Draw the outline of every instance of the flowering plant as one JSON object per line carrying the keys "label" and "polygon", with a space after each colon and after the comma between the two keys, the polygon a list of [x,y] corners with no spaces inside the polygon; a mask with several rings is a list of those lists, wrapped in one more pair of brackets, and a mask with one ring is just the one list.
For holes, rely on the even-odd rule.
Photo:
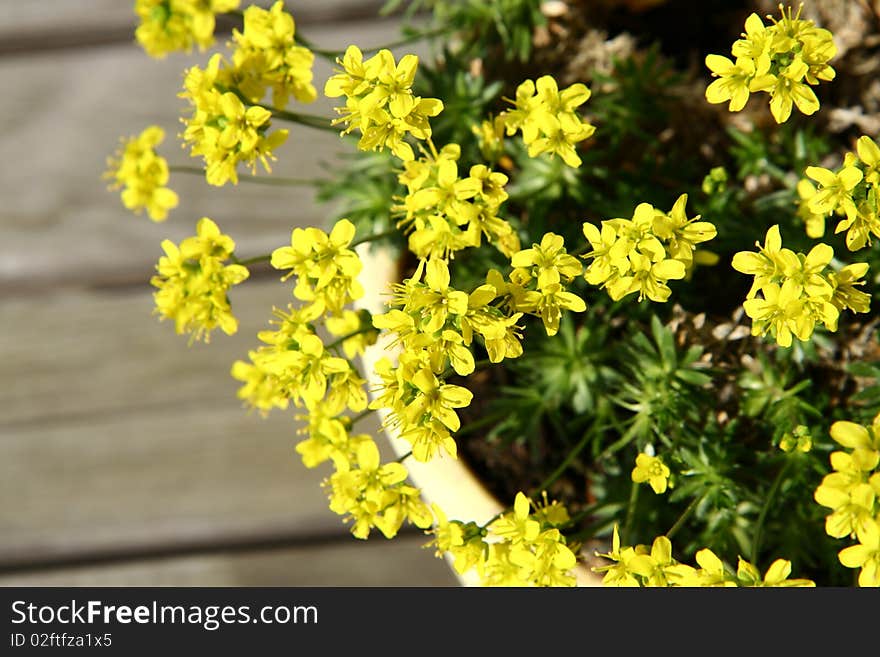
{"label": "flowering plant", "polygon": [[[336,54],[305,41],[284,1],[241,8],[238,0],[136,0],[137,40],[152,57],[213,44],[217,13],[228,13],[236,23],[225,49],[186,71],[181,96],[190,105],[179,137],[200,167],[170,166],[158,150],[165,133],[156,125],[125,141],[106,172],[126,207],[162,223],[178,205],[169,174],[196,172],[215,186],[261,183],[289,137],[285,122],[340,132],[354,157],[317,186],[322,199],[336,201],[339,214],[328,227],[297,228],[270,254],[242,257],[215,221],[204,216],[181,244],[165,239],[154,278],[156,313],[194,342],[239,329],[227,291],[248,279],[249,268],[267,262],[292,289],[292,300],[257,337],[260,344],[230,367],[244,405],[264,413],[292,408],[305,427],[296,448],[306,467],[331,467],[325,483],[330,509],[350,523],[353,536],[393,538],[405,523],[425,531],[434,552],[489,585],[571,585],[579,561],[612,586],[880,586],[880,377],[869,271],[877,271],[879,148],[861,126],[872,124],[858,79],[860,47],[849,42],[847,58],[815,8],[780,8],[774,17],[743,1],[722,12],[696,9],[694,20],[713,26],[689,44],[674,36],[681,25],[662,0],[586,3],[527,0],[412,1],[404,16],[429,22],[396,46],[425,39],[442,47],[433,60],[352,45]],[[508,507],[483,526],[426,503],[406,463],[462,458]],[[398,253],[402,275],[388,291],[385,312],[364,310],[363,255],[376,246]],[[396,461],[383,462],[374,436],[357,431],[357,423],[375,410],[412,449]],[[320,93],[339,102],[333,118],[299,111]],[[366,373],[356,359],[379,340],[394,347]],[[328,80],[313,79],[314,57],[328,57],[336,68]],[[684,65],[696,52],[706,65],[698,71]]]}

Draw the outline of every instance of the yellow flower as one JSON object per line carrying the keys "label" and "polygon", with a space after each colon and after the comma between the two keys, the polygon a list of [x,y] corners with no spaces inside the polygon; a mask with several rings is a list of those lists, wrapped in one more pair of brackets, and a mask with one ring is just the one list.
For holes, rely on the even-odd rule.
{"label": "yellow flower", "polygon": [[190,152],[193,157],[202,156],[206,167],[206,179],[209,184],[221,186],[230,181],[234,184],[238,183],[237,165],[242,162],[249,167],[252,174],[256,173],[257,162],[261,163],[266,172],[272,171],[268,160],[275,159],[272,151],[286,140],[289,131],[282,129],[269,133],[271,113],[263,107],[256,105],[245,105],[237,95],[228,91],[222,92],[217,88],[218,80],[229,74],[220,70],[222,57],[219,53],[212,56],[206,68],[193,67],[188,70],[184,82],[184,89],[178,96],[188,99],[192,109],[192,115],[182,120],[187,126],[182,136],[185,142],[191,144]]}
{"label": "yellow flower", "polygon": [[185,239],[179,246],[168,240],[161,242],[165,255],[159,259],[156,267],[158,274],[151,278],[151,284],[158,289],[154,294],[155,312],[162,319],[173,319],[177,334],[191,333],[191,341],[203,339],[208,342],[212,330],[218,327],[227,334],[235,334],[239,323],[232,313],[227,296],[228,289],[246,279],[250,273],[245,267],[235,264],[227,265],[223,264],[232,254],[234,243],[229,236],[221,234],[216,224],[206,216],[197,223],[197,236]]}
{"label": "yellow flower", "polygon": [[576,83],[560,92],[553,76],[545,75],[535,81],[526,80],[517,87],[515,101],[510,101],[514,108],[503,112],[500,117],[504,124],[508,135],[512,135],[518,130],[522,132],[523,140],[528,147],[528,156],[533,157],[546,152],[552,156],[559,155],[568,166],[580,167],[581,161],[575,150],[576,144],[590,137],[595,131],[595,127],[583,120],[576,109],[590,98],[591,92],[584,84]]}
{"label": "yellow flower", "polygon": [[135,38],[150,56],[161,59],[171,52],[181,50],[189,53],[195,45],[202,51],[214,43],[215,14],[228,12],[238,8],[241,0],[135,0],[134,10],[140,21],[135,31]]}
{"label": "yellow flower", "polygon": [[145,208],[151,220],[159,222],[167,219],[168,211],[178,205],[178,195],[166,186],[169,178],[168,162],[154,150],[164,140],[164,131],[158,126],[153,125],[148,127],[138,135],[129,137],[115,155],[107,160],[108,169],[104,175],[104,179],[112,179],[110,189],[123,188],[121,199],[126,208],[140,214]]}
{"label": "yellow flower", "polygon": [[806,175],[819,183],[819,187],[815,195],[811,197],[808,203],[811,211],[818,214],[829,214],[840,208],[850,220],[855,219],[857,209],[852,194],[855,187],[863,178],[862,171],[855,166],[844,166],[838,173],[819,167],[811,166],[806,169]]}
{"label": "yellow flower", "polygon": [[685,208],[687,195],[682,193],[668,214],[642,202],[636,207],[632,219],[617,218],[603,221],[601,231],[590,223],[583,224],[583,231],[592,249],[583,257],[594,259],[585,272],[585,279],[590,283],[605,287],[612,299],[618,300],[629,294],[638,292],[640,302],[646,297],[656,302],[665,302],[671,294],[667,281],[683,279],[692,267],[697,244],[712,239],[717,231],[711,222],[697,221],[700,217],[687,218]]}
{"label": "yellow flower", "polygon": [[794,105],[807,116],[819,110],[819,102],[810,86],[835,78],[834,69],[827,63],[837,54],[831,33],[814,25],[811,21],[800,19],[800,11],[793,17],[790,8],[786,14],[781,5],[782,17],[767,27],[756,13],[750,14],[745,23],[746,32],[732,45],[731,53],[736,59],[735,63],[723,56],[711,54],[706,57],[706,64],[716,79],[706,90],[706,99],[712,103],[730,102],[728,108],[731,113],[743,109],[751,93],[764,91],[770,94],[770,111],[778,124],[788,120]]}
{"label": "yellow flower", "polygon": [[880,587],[880,515],[871,522],[865,523],[857,532],[859,544],[842,549],[838,556],[841,563],[848,568],[861,568],[858,581],[860,587]]}
{"label": "yellow flower", "polygon": [[429,139],[432,133],[428,119],[439,114],[444,104],[438,99],[417,97],[412,92],[412,84],[418,67],[418,57],[412,54],[404,56],[397,64],[390,50],[384,49],[365,62],[359,49],[353,45],[348,47],[342,60],[336,60],[343,68],[325,82],[324,94],[330,98],[346,96],[346,105],[335,109],[341,116],[332,122],[347,124],[342,133],[346,134],[357,128],[362,134],[358,146],[362,150],[381,150],[386,148],[403,161],[413,160],[415,156],[411,147],[404,139],[408,134],[419,140]]}
{"label": "yellow flower", "polygon": [[513,512],[504,514],[490,525],[491,531],[496,535],[511,541],[534,541],[540,532],[541,527],[539,522],[530,518],[531,504],[529,500],[522,492],[518,492],[515,499]]}
{"label": "yellow flower", "polygon": [[255,5],[248,6],[244,11],[242,31],[233,29],[233,41],[236,47],[232,59],[238,88],[255,103],[261,100],[267,87],[273,91],[273,106],[280,108],[286,107],[291,94],[298,102],[311,103],[316,99],[317,93],[312,83],[314,55],[311,51],[295,43],[295,22],[292,16],[284,10],[283,2],[279,0],[267,10]]}
{"label": "yellow flower", "polygon": [[666,492],[670,470],[659,457],[652,456],[645,453],[639,453],[636,459],[636,465],[631,474],[632,481],[636,483],[648,483],[657,495]]}
{"label": "yellow flower", "polygon": [[[707,88],[705,94],[706,98],[710,103],[717,104],[729,101],[728,110],[732,112],[740,111],[748,101],[750,91],[758,91],[750,88],[750,84],[757,75],[763,75],[767,71],[758,71],[752,58],[738,56],[735,63],[726,57],[710,54],[705,57],[705,64],[718,79],[712,82]],[[769,59],[765,64],[769,69]]]}
{"label": "yellow flower", "polygon": [[[332,475],[327,483],[329,489],[330,507],[337,514],[346,516],[345,521],[354,521],[351,530],[355,538],[366,539],[373,527],[380,529],[387,538],[393,537],[399,527],[400,510],[395,503],[400,500],[397,490],[409,475],[404,465],[396,462],[382,464],[377,446],[371,439],[358,445],[354,464],[351,468],[343,465]],[[412,491],[405,491],[406,496]]]}
{"label": "yellow flower", "polygon": [[357,279],[362,269],[362,264],[358,255],[349,247],[355,235],[355,226],[348,220],[343,218],[336,222],[329,235],[323,231],[314,227],[294,229],[291,234],[291,245],[275,249],[271,256],[271,264],[274,268],[291,270],[284,278],[294,275],[298,278],[293,292],[295,297],[309,303],[320,316],[325,310],[335,316],[340,316],[345,305],[362,297],[364,293],[363,287]]}
{"label": "yellow flower", "polygon": [[810,68],[800,59],[796,58],[792,63],[779,71],[773,84],[768,90],[771,96],[770,107],[773,116],[777,123],[783,123],[790,117],[793,104],[805,115],[810,115],[818,111],[820,104],[813,90],[802,81]]}
{"label": "yellow flower", "polygon": [[857,152],[859,158],[866,168],[864,176],[865,182],[872,185],[880,184],[880,148],[870,137],[863,135],[857,141]]}
{"label": "yellow flower", "polygon": [[776,559],[767,570],[763,577],[755,566],[740,557],[737,572],[737,578],[742,586],[755,587],[814,587],[816,583],[806,579],[788,579],[791,573],[792,566],[790,561],[783,559]]}
{"label": "yellow flower", "polygon": [[754,275],[755,279],[751,288],[747,295],[747,299],[753,298],[758,291],[781,276],[785,268],[785,264],[782,253],[782,243],[778,224],[774,225],[767,230],[763,247],[756,242],[759,249],[758,253],[744,251],[736,253],[733,257],[732,266],[735,270],[745,274]]}
{"label": "yellow flower", "polygon": [[511,267],[523,270],[524,276],[536,278],[538,287],[543,288],[550,284],[567,283],[582,273],[582,265],[575,257],[570,255],[565,251],[563,237],[548,231],[543,237],[540,244],[533,244],[532,248],[521,250],[511,258]]}

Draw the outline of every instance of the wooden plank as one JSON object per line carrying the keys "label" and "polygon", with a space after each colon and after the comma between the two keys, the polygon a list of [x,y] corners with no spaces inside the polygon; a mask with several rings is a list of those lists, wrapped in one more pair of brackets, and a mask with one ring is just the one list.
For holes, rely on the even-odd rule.
{"label": "wooden plank", "polygon": [[303,537],[346,533],[340,518],[329,511],[321,482],[330,468],[305,469],[293,449],[296,427],[289,416],[278,414],[265,420],[245,412],[226,399],[192,408],[169,407],[105,417],[73,420],[59,425],[0,430],[0,565],[39,563],[127,552],[164,551],[170,547],[264,539],[271,534]]}
{"label": "wooden plank", "polygon": [[[163,238],[180,239],[192,233],[198,217],[209,216],[237,240],[241,255],[261,253],[287,242],[293,225],[325,225],[331,209],[316,204],[311,189],[247,185],[211,187],[195,176],[176,174],[170,184],[181,195],[181,204],[164,224],[155,224],[144,216],[135,217],[122,207],[117,193],[108,192],[101,177],[107,156],[116,149],[120,136],[135,134],[152,122],[164,127],[168,136],[159,151],[175,164],[197,164],[176,140],[185,103],[177,97],[185,67],[207,61],[208,55],[151,60],[132,44],[70,52],[61,60],[52,55],[0,59],[0,85],[4,90],[4,112],[8,119],[0,123],[0,152],[17,166],[6,167],[0,181],[0,227],[0,293],[22,286],[44,286],[60,282],[89,282],[110,278],[140,280],[149,273]],[[293,125],[289,141],[278,151],[277,175],[305,178],[322,177],[344,147],[336,134]],[[390,20],[316,26],[311,35],[315,42],[332,49],[344,48],[352,39],[366,46],[386,43],[398,37],[398,22]],[[323,98],[302,110],[333,117],[334,100]],[[315,65],[315,84],[320,88],[331,73],[330,63],[319,59]]]}
{"label": "wooden plank", "polygon": [[[198,343],[188,348],[185,337],[174,335],[173,326],[150,316],[151,299],[147,290],[126,295],[93,292],[47,295],[34,299],[12,299],[0,304],[0,362],[8,384],[0,388],[0,564],[67,558],[71,555],[217,541],[278,534],[306,536],[347,532],[338,516],[330,512],[320,484],[330,467],[307,471],[293,449],[301,423],[293,421],[293,411],[277,411],[265,419],[246,411],[234,394],[240,384],[228,375],[232,362],[257,345],[256,332],[268,326],[272,305],[284,305],[290,297],[290,286],[271,280],[247,282],[230,294],[242,327],[236,336],[215,335],[210,345]],[[375,432],[376,422],[364,419],[362,430]]]}
{"label": "wooden plank", "polygon": [[248,280],[228,293],[240,326],[234,337],[215,330],[210,344],[196,343],[189,347],[186,336],[175,335],[173,324],[151,315],[154,305],[146,277],[138,287],[124,292],[64,290],[54,294],[6,299],[0,305],[0,367],[15,384],[0,387],[0,427],[12,429],[25,425],[53,426],[94,417],[119,415],[135,411],[144,413],[170,405],[192,407],[202,404],[240,409],[235,393],[239,385],[228,373],[233,361],[246,358],[248,350],[258,346],[257,332],[268,328],[273,306],[285,307],[292,299],[290,282],[283,283],[275,276],[262,280]]}
{"label": "wooden plank", "polygon": [[406,587],[457,586],[458,582],[445,562],[433,556],[433,550],[424,548],[427,536],[399,536],[390,541],[378,537],[364,542],[351,539],[326,544],[271,550],[182,557],[98,566],[41,571],[0,576],[0,586],[245,586],[249,587],[286,586],[359,586]]}

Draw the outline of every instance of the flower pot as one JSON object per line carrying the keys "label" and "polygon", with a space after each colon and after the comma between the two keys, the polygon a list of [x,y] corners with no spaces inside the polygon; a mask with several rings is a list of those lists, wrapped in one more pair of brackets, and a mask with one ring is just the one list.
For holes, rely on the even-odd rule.
{"label": "flower pot", "polygon": [[[484,524],[508,506],[494,496],[462,460],[445,455],[424,463],[411,458],[405,462],[412,480],[421,489],[426,503],[436,503],[450,519]],[[364,265],[360,280],[364,283],[365,294],[357,303],[358,307],[366,309],[375,314],[387,312],[386,300],[391,285],[399,280],[399,264],[390,251],[365,244],[355,247]],[[394,358],[394,347],[390,346],[386,335],[381,335],[378,342],[367,349],[361,358],[369,388],[372,389],[381,382],[374,372],[374,364],[383,357]],[[601,578],[580,562],[573,571],[579,586],[601,586]],[[393,428],[384,428],[390,446],[396,455],[401,456],[410,452],[411,444],[395,435]],[[461,574],[452,570],[463,586],[480,586],[479,578],[474,570]],[[389,410],[381,409],[377,412],[383,425]],[[447,559],[451,569],[451,560]]]}

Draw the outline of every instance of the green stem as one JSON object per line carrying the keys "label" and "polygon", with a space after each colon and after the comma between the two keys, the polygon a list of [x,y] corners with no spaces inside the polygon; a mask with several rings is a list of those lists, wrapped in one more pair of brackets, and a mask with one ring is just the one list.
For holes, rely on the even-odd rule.
{"label": "green stem", "polygon": [[352,427],[358,422],[363,419],[374,413],[376,409],[367,409],[356,416],[350,419],[349,427]]}
{"label": "green stem", "polygon": [[[293,177],[262,177],[246,174],[238,174],[239,180],[243,182],[267,185],[286,186],[317,186],[328,181],[321,179],[291,178]],[[205,169],[197,167],[178,165],[173,165],[168,167],[170,173],[182,173],[193,174],[205,176]]]}
{"label": "green stem", "polygon": [[245,266],[258,263],[267,262],[271,261],[271,254],[267,254],[244,259],[243,260],[238,258],[232,253],[231,259],[234,264]]}
{"label": "green stem", "polygon": [[505,417],[509,414],[502,412],[488,415],[464,425],[455,433],[455,437],[458,438],[468,435],[471,433],[484,426],[492,424]]}
{"label": "green stem", "polygon": [[396,461],[397,463],[401,463],[406,459],[412,455],[412,451],[410,451],[406,453],[397,458]]}
{"label": "green stem", "polygon": [[547,489],[558,480],[588,443],[592,433],[590,429],[584,433],[581,439],[569,453],[559,466],[533,491],[533,495],[538,495]]}
{"label": "green stem", "polygon": [[703,498],[701,497],[695,497],[686,508],[665,535],[670,540],[696,508]]}
{"label": "green stem", "polygon": [[363,237],[349,244],[349,248],[353,248],[359,245],[370,242],[401,234],[400,231],[396,229],[391,229],[383,232],[371,234]]}
{"label": "green stem", "polygon": [[273,117],[318,129],[326,130],[338,133],[339,129],[333,126],[330,119],[321,116],[287,111],[261,103],[258,105],[271,112]]}
{"label": "green stem", "polygon": [[331,124],[331,120],[325,117],[311,114],[291,112],[286,110],[283,110],[261,102],[255,103],[236,87],[226,87],[217,83],[215,87],[224,92],[230,92],[234,94],[248,107],[261,107],[270,112],[273,117],[314,128],[338,132],[340,131]]}
{"label": "green stem", "polygon": [[350,338],[367,333],[376,332],[377,329],[370,327],[364,327],[340,337],[325,347],[325,350],[334,349]]}
{"label": "green stem", "polygon": [[629,545],[630,536],[632,524],[635,514],[639,492],[640,484],[633,482],[631,486],[631,491],[628,503],[624,526],[621,536],[621,541],[623,545]]}
{"label": "green stem", "polygon": [[481,532],[487,530],[490,525],[497,520],[503,516],[509,509],[504,509],[496,514],[480,527]]}
{"label": "green stem", "polygon": [[763,526],[770,508],[772,502],[793,459],[787,459],[785,463],[777,475],[766,497],[756,524],[755,534],[752,547],[751,562],[756,565],[763,531]]}

